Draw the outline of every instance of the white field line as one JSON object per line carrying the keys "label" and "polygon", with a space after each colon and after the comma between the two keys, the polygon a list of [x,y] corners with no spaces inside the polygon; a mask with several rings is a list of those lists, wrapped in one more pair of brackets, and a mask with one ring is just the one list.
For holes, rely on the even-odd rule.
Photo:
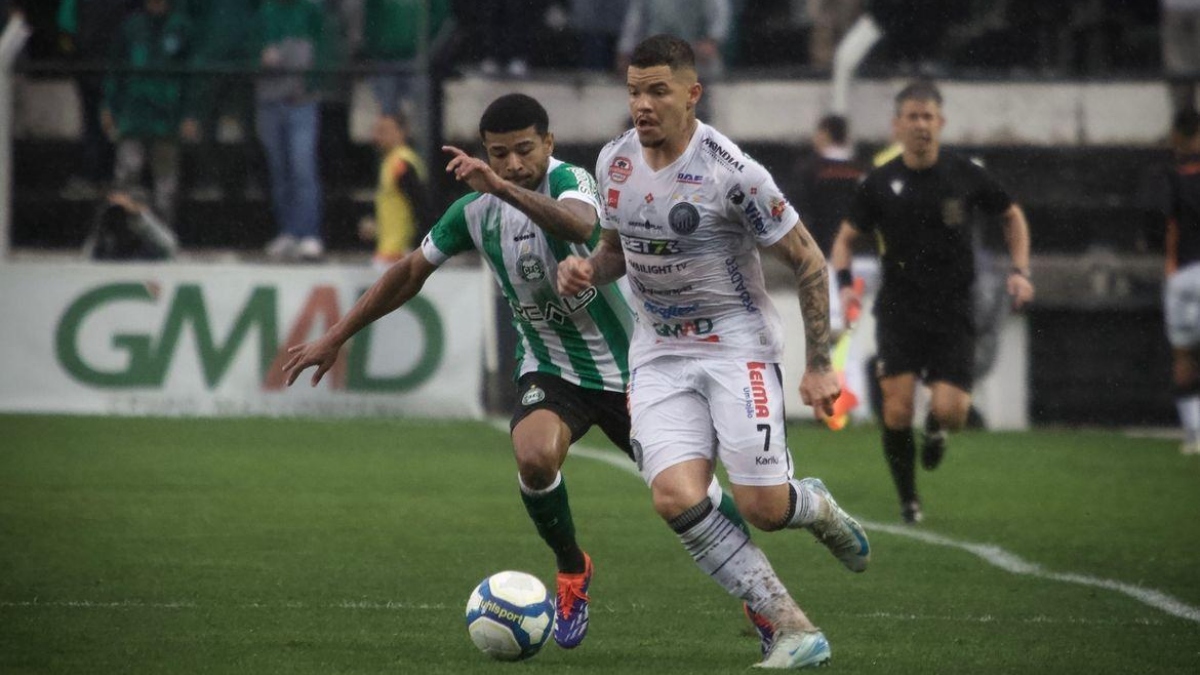
{"label": "white field line", "polygon": [[[1112,590],[1126,595],[1144,604],[1174,616],[1195,622],[1200,623],[1200,608],[1189,605],[1171,596],[1156,590],[1112,580],[1072,573],[1058,573],[1045,570],[1040,565],[1025,560],[997,546],[960,541],[918,528],[859,520],[866,529],[914,539],[928,544],[958,549],[974,554],[989,564],[1012,573],[1050,580]],[[638,476],[637,468],[622,454],[574,445],[571,450],[571,454],[606,463]]]}
{"label": "white field line", "polygon": [[[910,622],[932,622],[998,624],[1014,623],[1027,624],[1117,625],[1125,625],[1132,622],[1124,619],[1089,619],[1039,616],[1027,617],[998,617],[990,615],[942,615],[884,612],[845,614],[834,611],[829,614],[853,619]],[[329,610],[415,612],[462,612],[464,607],[442,603],[420,603],[393,601],[346,600],[329,604],[294,602],[271,603],[259,602],[240,603],[227,606],[236,609],[258,609],[275,611],[298,610]],[[220,603],[211,604],[188,601],[149,602],[133,600],[99,601],[61,600],[34,600],[24,601],[0,601],[0,609],[70,609],[93,610],[128,609],[174,610],[208,609],[226,606]],[[643,614],[653,609],[640,603],[620,603],[604,602],[593,604],[591,612],[601,614]],[[726,615],[730,610],[713,608],[691,608],[690,613],[708,615]],[[1143,625],[1164,625],[1160,620],[1134,619],[1132,623]]]}

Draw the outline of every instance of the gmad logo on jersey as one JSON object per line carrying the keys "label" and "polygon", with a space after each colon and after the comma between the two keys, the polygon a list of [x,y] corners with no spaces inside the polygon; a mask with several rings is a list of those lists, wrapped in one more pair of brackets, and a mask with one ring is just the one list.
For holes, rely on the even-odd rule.
{"label": "gmad logo on jersey", "polygon": [[[276,286],[254,286],[223,340],[213,334],[212,320],[201,285],[180,283],[168,297],[157,283],[123,282],[94,287],[77,297],[60,316],[55,333],[55,351],[58,362],[74,380],[102,389],[162,388],[175,358],[183,348],[194,348],[209,390],[221,384],[235,358],[244,348],[256,351],[262,389],[277,390],[285,386],[282,366],[290,359],[285,347],[305,341],[317,330],[333,325],[341,318],[337,289],[330,286],[314,286],[297,314],[281,317]],[[415,296],[401,309],[415,318],[423,335],[423,353],[407,373],[379,378],[366,372],[372,348],[372,326],[365,327],[348,344],[346,358],[338,361],[328,375],[333,388],[354,391],[396,392],[417,388],[437,371],[444,353],[444,327],[436,309],[428,300]],[[81,330],[89,321],[102,319],[123,326],[108,336],[112,349],[125,355],[120,366],[102,366],[90,361],[80,344]],[[139,307],[163,309],[162,320],[149,319],[144,311],[129,311]],[[290,326],[285,341],[280,341],[280,326],[285,323]]]}

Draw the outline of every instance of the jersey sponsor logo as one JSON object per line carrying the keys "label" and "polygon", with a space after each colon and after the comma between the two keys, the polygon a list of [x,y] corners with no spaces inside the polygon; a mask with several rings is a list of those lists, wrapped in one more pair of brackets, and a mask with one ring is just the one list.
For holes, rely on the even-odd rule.
{"label": "jersey sponsor logo", "polygon": [[658,225],[646,220],[630,220],[626,222],[628,227],[635,229],[658,230],[663,229]]}
{"label": "jersey sponsor logo", "polygon": [[769,200],[768,207],[771,218],[777,222],[780,222],[786,210],[787,204],[786,200],[779,197],[772,196]]}
{"label": "jersey sponsor logo", "polygon": [[552,322],[560,325],[566,323],[570,316],[584,309],[599,295],[595,287],[589,287],[572,296],[564,296],[554,300],[549,300],[542,304],[526,304],[510,303],[514,314],[523,320],[530,322]]}
{"label": "jersey sponsor logo", "polygon": [[607,194],[607,199],[606,203],[608,208],[613,209],[618,208],[620,197],[620,191],[614,188],[609,188]]}
{"label": "jersey sponsor logo", "polygon": [[747,362],[749,385],[743,389],[745,408],[747,418],[765,418],[770,417],[769,396],[764,377],[766,364],[759,362]]}
{"label": "jersey sponsor logo", "polygon": [[685,202],[681,202],[674,205],[669,212],[668,217],[668,222],[671,230],[680,235],[689,235],[695,232],[700,223],[700,214],[697,208],[693,204]]}
{"label": "jersey sponsor logo", "polygon": [[647,204],[653,203],[654,199],[654,197],[652,193],[647,193],[644,198],[644,202]]}
{"label": "jersey sponsor logo", "polygon": [[622,247],[627,251],[640,254],[664,256],[681,253],[682,249],[678,240],[668,239],[649,239],[621,234]]}
{"label": "jersey sponsor logo", "polygon": [[516,235],[512,238],[514,242],[517,242],[527,240],[531,240],[536,237],[536,233],[530,232],[528,233]]}
{"label": "jersey sponsor logo", "polygon": [[630,159],[622,156],[618,156],[613,159],[608,169],[609,178],[615,183],[623,183],[632,175],[633,165]]}
{"label": "jersey sponsor logo", "polygon": [[740,206],[744,201],[746,196],[741,184],[736,184],[726,193],[725,198],[736,206]]}
{"label": "jersey sponsor logo", "polygon": [[544,263],[539,257],[532,253],[525,253],[520,256],[517,261],[518,272],[521,278],[529,282],[540,281],[546,278],[546,272]]}
{"label": "jersey sponsor logo", "polygon": [[710,137],[703,138],[702,143],[707,153],[725,165],[739,172],[744,171],[744,164],[738,160],[728,151]]}
{"label": "jersey sponsor logo", "polygon": [[[627,261],[628,266],[641,274],[657,275],[668,274],[686,269],[687,263],[681,262],[673,264],[657,265],[649,265],[630,260],[632,261]],[[647,292],[640,281],[634,280],[637,287],[640,291]],[[691,286],[686,288],[690,290]]]}
{"label": "jersey sponsor logo", "polygon": [[656,334],[662,337],[673,338],[703,337],[703,341],[712,342],[719,342],[719,336],[713,335],[714,323],[712,319],[701,317],[677,323],[664,323],[656,322],[651,325]]}
{"label": "jersey sponsor logo", "polygon": [[947,227],[953,228],[957,228],[963,225],[966,220],[966,209],[962,199],[951,198],[942,201],[942,220]]}
{"label": "jersey sponsor logo", "polygon": [[[692,291],[695,287],[690,284],[679,288],[659,289],[648,288],[640,279],[633,278],[632,283],[642,295],[661,296],[678,296]],[[653,274],[669,273],[673,269],[677,271],[683,263],[675,265],[657,266],[649,266],[651,267],[664,270],[663,272],[649,272]]]}
{"label": "jersey sponsor logo", "polygon": [[695,303],[687,305],[662,305],[647,300],[643,300],[643,307],[647,312],[661,317],[666,320],[683,317],[693,313],[699,309],[699,305]]}
{"label": "jersey sponsor logo", "polygon": [[754,303],[750,293],[746,286],[744,276],[740,270],[740,266],[735,257],[729,257],[725,259],[725,265],[729,280],[734,290],[738,292],[740,300],[746,312],[751,313],[758,313],[759,310]]}
{"label": "jersey sponsor logo", "polygon": [[754,201],[746,201],[743,211],[747,219],[751,224],[758,235],[762,235],[766,233],[767,227],[763,216],[757,205]]}
{"label": "jersey sponsor logo", "polygon": [[684,172],[677,173],[677,182],[692,185],[702,185],[705,177],[702,175],[692,174]]}
{"label": "jersey sponsor logo", "polygon": [[521,397],[521,404],[524,406],[528,406],[533,405],[542,401],[545,399],[546,395],[544,391],[536,385],[532,385]]}
{"label": "jersey sponsor logo", "polygon": [[577,184],[576,190],[585,195],[594,198],[597,196],[597,189],[594,179],[582,168],[572,166],[567,168],[574,177]]}

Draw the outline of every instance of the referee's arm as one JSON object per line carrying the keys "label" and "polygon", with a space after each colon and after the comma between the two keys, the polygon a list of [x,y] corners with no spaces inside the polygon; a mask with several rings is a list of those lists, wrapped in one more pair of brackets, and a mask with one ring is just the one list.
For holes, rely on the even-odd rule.
{"label": "referee's arm", "polygon": [[[858,301],[853,285],[853,278],[851,269],[853,246],[860,234],[850,221],[843,219],[830,251],[830,261],[836,276],[839,297],[843,311],[848,314]],[[847,325],[852,322],[847,321]]]}
{"label": "referee's arm", "polygon": [[1034,299],[1034,288],[1030,275],[1030,238],[1029,227],[1023,210],[1014,202],[1000,217],[1003,224],[1004,237],[1010,253],[1011,267],[1006,284],[1007,290],[1012,298],[1012,306],[1014,310],[1019,310]]}

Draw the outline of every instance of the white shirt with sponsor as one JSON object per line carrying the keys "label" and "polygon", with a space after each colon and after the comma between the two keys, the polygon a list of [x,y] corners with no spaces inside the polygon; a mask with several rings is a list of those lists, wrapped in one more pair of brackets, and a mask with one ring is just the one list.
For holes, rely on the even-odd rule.
{"label": "white shirt with sponsor", "polygon": [[700,122],[687,148],[675,162],[656,172],[645,163],[636,132],[631,130],[607,144],[599,155],[596,173],[605,210],[602,226],[619,232],[638,320],[630,348],[630,365],[634,368],[664,354],[779,362],[783,354],[783,324],[766,291],[758,248],[776,243],[800,221],[798,216],[766,170],[713,128]]}

